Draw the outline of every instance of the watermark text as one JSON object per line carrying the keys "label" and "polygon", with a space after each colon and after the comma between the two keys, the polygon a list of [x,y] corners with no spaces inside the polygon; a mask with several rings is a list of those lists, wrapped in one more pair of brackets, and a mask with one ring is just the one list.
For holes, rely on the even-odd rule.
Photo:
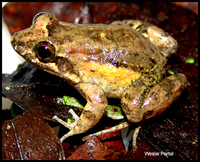
{"label": "watermark text", "polygon": [[164,151],[158,152],[151,152],[148,151],[144,152],[145,156],[165,156],[169,157],[170,156],[174,156],[174,152],[162,152]]}

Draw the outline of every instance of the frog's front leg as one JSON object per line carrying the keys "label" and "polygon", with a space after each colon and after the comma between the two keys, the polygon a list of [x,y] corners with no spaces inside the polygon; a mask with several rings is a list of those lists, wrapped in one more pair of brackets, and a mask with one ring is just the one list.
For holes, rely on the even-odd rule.
{"label": "frog's front leg", "polygon": [[[63,121],[60,123],[62,124],[71,130],[61,138],[61,142],[66,139],[66,138],[75,134],[85,133],[85,132],[93,127],[102,117],[106,108],[108,105],[107,99],[102,89],[102,88],[95,84],[89,83],[80,83],[76,85],[75,86],[75,87],[82,95],[86,100],[87,102],[81,115],[80,118],[77,118],[76,116],[75,122],[72,123],[70,127],[68,123],[63,123]],[[53,118],[56,119],[59,123],[59,119],[56,117]]]}
{"label": "frog's front leg", "polygon": [[148,88],[142,80],[137,80],[134,84],[130,86],[123,92],[121,101],[121,105],[129,121],[134,122],[136,123],[153,117],[161,113],[167,109],[178,97],[181,93],[186,87],[188,82],[184,74],[182,74],[178,73],[170,76],[164,79],[153,87],[148,91]]}

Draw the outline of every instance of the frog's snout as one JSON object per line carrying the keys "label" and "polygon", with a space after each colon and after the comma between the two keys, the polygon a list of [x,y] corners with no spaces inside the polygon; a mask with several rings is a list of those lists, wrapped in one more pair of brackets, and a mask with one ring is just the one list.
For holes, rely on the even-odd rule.
{"label": "frog's snout", "polygon": [[15,33],[14,33],[11,38],[11,44],[14,49],[15,43],[15,38],[14,37]]}
{"label": "frog's snout", "polygon": [[[14,49],[17,53],[16,49],[16,45],[17,45],[15,37],[16,33],[12,35],[14,36],[11,37],[11,45]],[[19,43],[20,43],[20,42],[19,41]]]}
{"label": "frog's snout", "polygon": [[16,40],[16,37],[17,33],[14,33],[12,37],[11,38],[11,44],[14,50],[18,53],[19,53],[19,49],[21,49],[18,47],[23,47],[23,42],[19,41],[21,40]]}
{"label": "frog's snout", "polygon": [[11,39],[11,45],[14,49],[15,46],[15,43],[13,39]]}

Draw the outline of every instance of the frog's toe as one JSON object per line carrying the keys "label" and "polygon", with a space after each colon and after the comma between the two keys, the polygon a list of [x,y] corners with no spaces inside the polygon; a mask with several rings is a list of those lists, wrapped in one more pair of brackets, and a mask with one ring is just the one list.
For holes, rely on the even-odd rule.
{"label": "frog's toe", "polygon": [[59,118],[55,115],[55,117],[54,115],[52,119],[53,119],[57,121],[61,124],[68,128],[69,129],[71,130],[67,133],[60,139],[61,143],[68,137],[71,136],[75,134],[73,130],[73,128],[77,119],[78,118],[75,118],[75,122],[74,122],[71,124],[68,123]]}
{"label": "frog's toe", "polygon": [[68,128],[68,129],[72,129],[73,127],[73,125],[66,122],[61,119],[55,115],[55,117],[54,115],[52,119],[56,120],[57,121],[61,124]]}

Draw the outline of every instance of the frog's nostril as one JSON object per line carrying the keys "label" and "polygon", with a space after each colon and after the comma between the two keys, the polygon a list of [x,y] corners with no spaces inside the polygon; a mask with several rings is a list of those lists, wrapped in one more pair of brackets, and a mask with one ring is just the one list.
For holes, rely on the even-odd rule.
{"label": "frog's nostril", "polygon": [[16,48],[14,47],[18,47],[23,45],[24,44],[20,41],[17,41],[13,38],[12,37],[11,44],[14,49]]}
{"label": "frog's nostril", "polygon": [[20,46],[21,44],[22,46],[22,42],[21,41],[17,41],[16,44]]}

